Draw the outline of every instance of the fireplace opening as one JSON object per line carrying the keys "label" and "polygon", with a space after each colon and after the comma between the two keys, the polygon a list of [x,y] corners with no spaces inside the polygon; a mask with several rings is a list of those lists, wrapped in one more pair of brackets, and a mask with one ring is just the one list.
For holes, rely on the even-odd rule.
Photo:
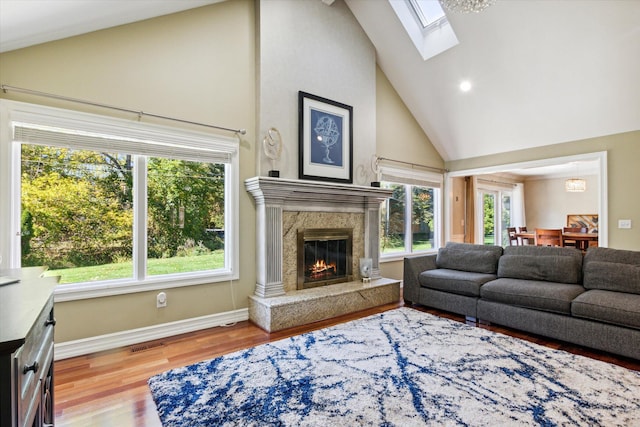
{"label": "fireplace opening", "polygon": [[298,230],[297,254],[298,258],[298,274],[297,289],[303,289],[350,281],[352,280],[352,229],[304,229]]}

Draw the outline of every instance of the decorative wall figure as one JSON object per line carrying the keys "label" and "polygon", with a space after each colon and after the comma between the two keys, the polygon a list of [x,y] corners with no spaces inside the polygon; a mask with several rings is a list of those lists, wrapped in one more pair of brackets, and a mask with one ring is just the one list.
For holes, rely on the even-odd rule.
{"label": "decorative wall figure", "polygon": [[271,165],[272,169],[268,173],[268,177],[280,177],[279,170],[276,170],[276,162],[280,159],[282,150],[282,140],[280,132],[275,128],[271,127],[267,132],[267,134],[263,140],[263,149],[266,156],[268,158],[271,160]]}

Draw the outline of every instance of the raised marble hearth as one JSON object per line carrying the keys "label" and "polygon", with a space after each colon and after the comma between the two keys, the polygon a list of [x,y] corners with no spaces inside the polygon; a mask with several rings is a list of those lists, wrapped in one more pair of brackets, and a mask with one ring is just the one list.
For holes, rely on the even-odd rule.
{"label": "raised marble hearth", "polygon": [[360,281],[354,281],[290,292],[282,296],[267,298],[262,298],[254,295],[249,297],[249,319],[270,333],[292,327],[311,323],[398,301],[400,297],[400,281],[381,278],[367,283]]}
{"label": "raised marble hearth", "polygon": [[[256,204],[257,237],[256,284],[255,294],[249,297],[249,319],[269,332],[300,325],[389,303],[399,300],[399,281],[380,278],[379,270],[379,211],[381,202],[391,195],[391,190],[372,187],[264,177],[256,177],[245,180],[246,189],[254,196]],[[297,290],[297,230],[308,228],[353,228],[352,268],[354,281],[307,289]],[[359,272],[358,260],[363,257],[373,258],[372,284],[363,284]]]}

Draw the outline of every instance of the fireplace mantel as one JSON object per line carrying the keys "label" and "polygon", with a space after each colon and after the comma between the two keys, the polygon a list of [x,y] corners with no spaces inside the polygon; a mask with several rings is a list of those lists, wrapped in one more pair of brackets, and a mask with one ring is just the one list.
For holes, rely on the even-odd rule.
{"label": "fireplace mantel", "polygon": [[392,190],[371,187],[313,181],[297,180],[267,177],[253,177],[245,181],[245,187],[254,198],[256,203],[257,245],[257,258],[256,267],[257,279],[255,295],[259,297],[272,297],[285,295],[283,280],[283,238],[282,215],[283,211],[308,212],[364,213],[364,256],[373,259],[372,278],[379,278],[379,212],[381,202],[391,196]]}
{"label": "fireplace mantel", "polygon": [[266,177],[253,177],[245,181],[246,189],[253,195],[257,204],[280,205],[286,210],[321,211],[364,211],[369,205],[375,205],[379,207],[380,203],[391,196],[392,190],[371,187],[313,181],[296,180]]}

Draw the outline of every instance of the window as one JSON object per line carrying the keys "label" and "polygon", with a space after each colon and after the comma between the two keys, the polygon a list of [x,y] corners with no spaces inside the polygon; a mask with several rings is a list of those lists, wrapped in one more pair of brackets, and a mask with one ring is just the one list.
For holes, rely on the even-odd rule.
{"label": "window", "polygon": [[490,181],[478,180],[478,193],[482,202],[482,211],[479,212],[482,216],[477,223],[482,225],[476,229],[483,234],[478,241],[482,242],[487,245],[494,245],[507,246],[509,245],[507,228],[513,226],[512,222],[513,184],[499,183],[495,181]]}
{"label": "window", "polygon": [[3,234],[16,237],[1,251],[10,253],[9,267],[48,265],[50,274],[60,275],[60,284],[56,292],[56,300],[72,299],[210,282],[237,278],[237,197],[233,191],[238,185],[237,142],[230,138],[26,104],[3,103],[2,142],[3,166],[9,162],[8,186],[4,186],[12,201],[9,211],[1,211]]}
{"label": "window", "polygon": [[411,253],[422,252],[436,249],[440,246],[441,226],[441,202],[440,189],[442,181],[442,175],[406,170],[381,167],[381,187],[393,190],[392,196],[384,202],[381,208],[381,259],[399,258]]}
{"label": "window", "polygon": [[405,30],[420,54],[425,61],[457,45],[458,40],[439,2],[428,0],[388,0],[391,6],[401,22]]}
{"label": "window", "polygon": [[414,15],[420,24],[425,29],[432,25],[438,25],[442,20],[446,20],[446,16],[443,9],[438,1],[422,0],[408,0],[409,4]]}

